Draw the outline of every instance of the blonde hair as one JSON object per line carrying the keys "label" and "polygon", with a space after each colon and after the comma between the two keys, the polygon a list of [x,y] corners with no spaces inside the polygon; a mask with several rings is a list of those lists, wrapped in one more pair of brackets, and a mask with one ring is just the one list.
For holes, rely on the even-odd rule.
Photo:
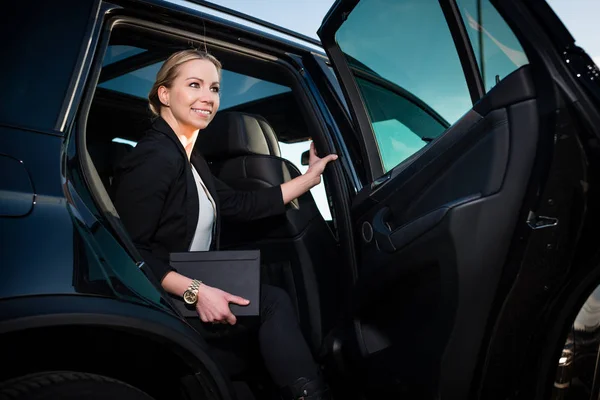
{"label": "blonde hair", "polygon": [[191,60],[206,60],[214,64],[220,77],[222,66],[218,59],[207,52],[194,49],[189,49],[177,52],[171,55],[163,64],[157,74],[156,79],[152,87],[148,96],[149,102],[149,107],[154,116],[159,116],[161,108],[163,105],[159,98],[158,93],[159,87],[163,86],[170,88],[175,78],[177,77],[179,66]]}

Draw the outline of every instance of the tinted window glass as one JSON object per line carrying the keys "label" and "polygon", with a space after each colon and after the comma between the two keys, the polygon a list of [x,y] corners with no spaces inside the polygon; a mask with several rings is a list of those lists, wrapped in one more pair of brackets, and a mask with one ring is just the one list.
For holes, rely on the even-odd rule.
{"label": "tinted window glass", "polygon": [[410,0],[399,2],[395,0],[362,0],[351,13],[336,34],[336,40],[359,79],[357,81],[373,126],[383,165],[386,171],[398,164],[426,144],[428,140],[440,135],[448,125],[453,123],[472,107],[472,103],[466,81],[452,37],[438,1]]}
{"label": "tinted window glass", "polygon": [[488,0],[456,0],[459,8],[475,54],[485,86],[486,92],[494,87],[496,83],[521,66],[528,64],[528,60],[519,42],[510,28]]}
{"label": "tinted window glass", "polygon": [[144,52],[146,50],[135,47],[123,45],[113,45],[108,47],[107,51],[103,60],[103,66],[105,66]]}
{"label": "tinted window glass", "polygon": [[406,93],[402,96],[395,92],[386,89],[365,79],[356,78],[367,107],[378,144],[385,171],[389,170],[416,152],[429,142],[444,132],[449,124],[422,102]]}
{"label": "tinted window glass", "polygon": [[[284,93],[292,91],[288,87],[252,77],[232,72],[233,71],[223,70],[222,74],[220,111],[222,110],[252,101]],[[160,62],[134,71],[107,81],[100,84],[99,87],[121,92],[146,99],[162,63]],[[126,46],[114,46],[117,47],[128,47]]]}

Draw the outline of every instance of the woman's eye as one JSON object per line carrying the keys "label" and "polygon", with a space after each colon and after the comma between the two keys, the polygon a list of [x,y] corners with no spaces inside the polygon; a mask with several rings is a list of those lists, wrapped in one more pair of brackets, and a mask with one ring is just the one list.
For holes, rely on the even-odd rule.
{"label": "woman's eye", "polygon": [[219,87],[212,87],[211,90],[212,91],[215,93],[219,93],[220,89]]}
{"label": "woman's eye", "polygon": [[196,82],[193,82],[192,84],[191,82],[189,86],[195,88],[200,88],[200,84]]}

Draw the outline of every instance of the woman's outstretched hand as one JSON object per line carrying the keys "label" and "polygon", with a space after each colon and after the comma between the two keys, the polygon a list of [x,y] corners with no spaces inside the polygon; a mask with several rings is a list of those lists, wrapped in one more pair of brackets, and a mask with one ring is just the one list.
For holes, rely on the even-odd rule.
{"label": "woman's outstretched hand", "polygon": [[310,146],[309,168],[305,174],[289,181],[281,185],[281,188],[284,204],[288,204],[288,203],[302,195],[321,182],[321,176],[328,163],[337,159],[338,155],[332,154],[328,155],[322,158],[319,158],[316,153],[314,141]]}
{"label": "woman's outstretched hand", "polygon": [[318,180],[318,185],[321,180],[321,176],[325,168],[328,163],[337,159],[339,157],[335,154],[330,154],[322,158],[319,158],[316,153],[314,142],[311,142],[309,154],[309,167],[305,175],[315,176]]}
{"label": "woman's outstretched hand", "polygon": [[249,304],[249,300],[243,298],[213,287],[202,284],[198,292],[198,300],[196,305],[196,309],[202,321],[208,323],[228,323],[233,326],[237,321],[235,316],[231,311],[229,307],[229,303],[245,306]]}

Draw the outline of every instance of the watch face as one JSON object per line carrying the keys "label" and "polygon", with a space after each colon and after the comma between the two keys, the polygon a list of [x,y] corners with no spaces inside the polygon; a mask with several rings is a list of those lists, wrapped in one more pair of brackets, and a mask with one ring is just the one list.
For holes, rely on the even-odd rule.
{"label": "watch face", "polygon": [[189,290],[186,290],[183,295],[183,297],[184,301],[188,304],[196,304],[197,294]]}

